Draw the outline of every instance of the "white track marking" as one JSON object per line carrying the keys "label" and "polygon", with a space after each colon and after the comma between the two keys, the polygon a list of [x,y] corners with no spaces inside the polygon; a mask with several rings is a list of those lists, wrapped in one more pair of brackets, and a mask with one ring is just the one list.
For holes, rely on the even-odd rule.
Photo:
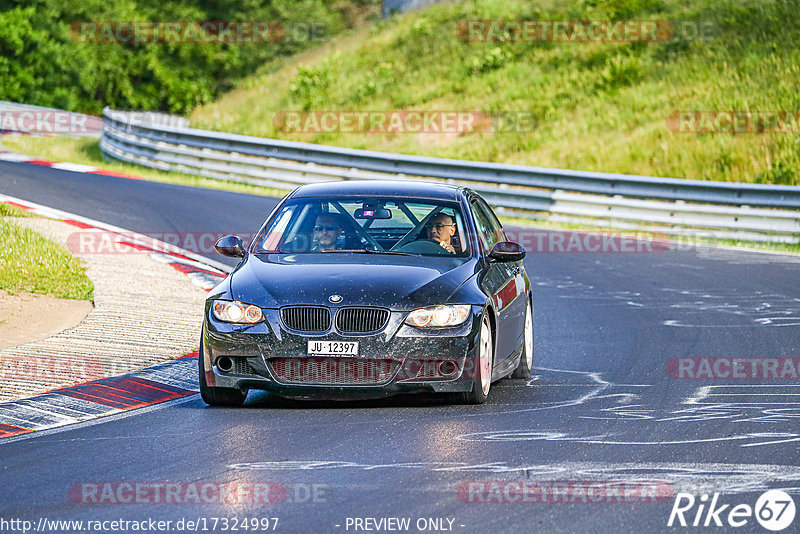
{"label": "white track marking", "polygon": [[96,171],[101,170],[96,167],[92,166],[74,163],[64,162],[56,162],[51,165],[51,167],[60,170],[75,172],[87,173]]}

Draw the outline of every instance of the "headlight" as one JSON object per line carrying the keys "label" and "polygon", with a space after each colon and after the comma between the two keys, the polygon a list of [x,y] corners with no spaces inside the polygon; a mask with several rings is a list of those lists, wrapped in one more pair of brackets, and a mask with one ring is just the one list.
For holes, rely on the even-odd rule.
{"label": "headlight", "polygon": [[467,305],[443,305],[441,306],[433,306],[417,309],[409,313],[405,321],[406,324],[418,327],[447,327],[460,325],[465,322],[469,315],[471,306]]}
{"label": "headlight", "polygon": [[222,322],[244,324],[253,324],[261,321],[265,318],[260,308],[254,305],[250,305],[236,301],[217,300],[213,302],[212,309],[213,314],[216,319]]}

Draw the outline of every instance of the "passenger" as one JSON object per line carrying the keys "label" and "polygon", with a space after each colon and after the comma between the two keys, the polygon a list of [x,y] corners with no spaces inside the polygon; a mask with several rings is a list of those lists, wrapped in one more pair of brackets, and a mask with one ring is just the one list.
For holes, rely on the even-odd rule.
{"label": "passenger", "polygon": [[451,242],[456,230],[455,224],[452,217],[444,213],[440,213],[435,216],[427,223],[426,228],[428,238],[436,242],[449,253],[454,254],[456,253],[455,249]]}
{"label": "passenger", "polygon": [[313,231],[313,245],[311,249],[312,252],[323,252],[335,250],[337,247],[337,241],[339,237],[343,232],[337,216],[330,213],[323,213],[318,216]]}

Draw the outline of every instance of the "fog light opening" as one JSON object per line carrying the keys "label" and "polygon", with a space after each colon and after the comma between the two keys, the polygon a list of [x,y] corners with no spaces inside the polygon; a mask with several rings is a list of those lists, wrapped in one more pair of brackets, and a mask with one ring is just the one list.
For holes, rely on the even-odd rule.
{"label": "fog light opening", "polygon": [[455,362],[448,360],[439,362],[438,366],[440,375],[444,377],[451,377],[455,376],[458,372],[458,366]]}
{"label": "fog light opening", "polygon": [[228,372],[232,370],[233,366],[233,361],[228,357],[221,357],[216,360],[216,365],[218,369],[224,372]]}

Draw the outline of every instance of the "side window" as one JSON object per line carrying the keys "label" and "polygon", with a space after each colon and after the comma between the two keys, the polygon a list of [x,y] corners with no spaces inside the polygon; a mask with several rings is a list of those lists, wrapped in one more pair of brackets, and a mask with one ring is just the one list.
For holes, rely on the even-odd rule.
{"label": "side window", "polygon": [[505,233],[500,222],[494,213],[488,205],[483,201],[478,201],[478,203],[486,213],[493,228],[495,232],[498,237],[498,241],[504,241],[506,238]]}
{"label": "side window", "polygon": [[295,214],[296,210],[296,206],[288,206],[283,209],[281,214],[275,220],[272,225],[265,233],[258,251],[271,251],[278,250],[279,242],[286,232],[291,220]]}
{"label": "side window", "polygon": [[488,253],[496,243],[503,240],[503,233],[499,226],[499,224],[489,211],[478,201],[474,201],[472,205],[474,215],[479,239],[483,247],[484,251]]}

